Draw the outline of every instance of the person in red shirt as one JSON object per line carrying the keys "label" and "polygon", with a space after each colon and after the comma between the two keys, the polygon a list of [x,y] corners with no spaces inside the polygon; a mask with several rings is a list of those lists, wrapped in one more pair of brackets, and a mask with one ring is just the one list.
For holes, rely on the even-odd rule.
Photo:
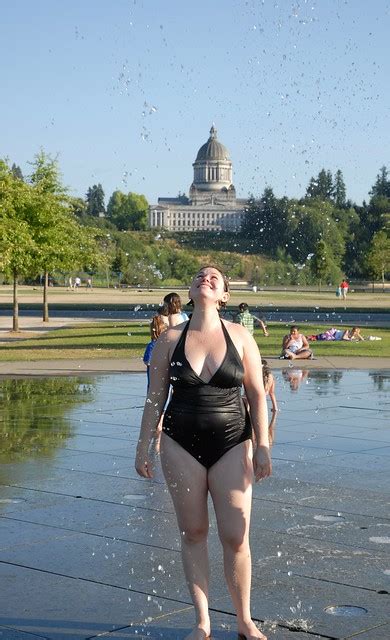
{"label": "person in red shirt", "polygon": [[340,287],[341,291],[341,295],[344,300],[347,298],[347,294],[349,289],[349,284],[345,279],[341,282]]}

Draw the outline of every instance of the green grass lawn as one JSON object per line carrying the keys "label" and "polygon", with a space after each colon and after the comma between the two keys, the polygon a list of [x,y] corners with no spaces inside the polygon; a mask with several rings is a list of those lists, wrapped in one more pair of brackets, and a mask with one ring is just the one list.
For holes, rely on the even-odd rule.
{"label": "green grass lawn", "polygon": [[[146,345],[150,339],[148,323],[105,322],[79,325],[70,328],[50,331],[41,336],[17,340],[0,344],[0,361],[25,361],[86,358],[130,358],[142,356]],[[365,341],[360,343],[342,342],[319,342],[311,343],[316,356],[341,356],[390,357],[390,329],[364,328],[363,336],[373,335],[381,337],[381,341]],[[282,338],[288,330],[284,324],[269,323],[270,336],[266,339],[260,330],[256,330],[255,337],[263,356],[280,355]],[[304,331],[307,335],[325,330],[317,325],[305,325]]]}

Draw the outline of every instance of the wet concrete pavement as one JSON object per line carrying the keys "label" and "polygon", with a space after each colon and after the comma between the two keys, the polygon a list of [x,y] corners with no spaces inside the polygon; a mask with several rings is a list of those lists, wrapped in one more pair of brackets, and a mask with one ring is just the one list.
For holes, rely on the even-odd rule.
{"label": "wet concrete pavement", "polygon": [[[38,638],[84,640],[88,638],[178,640],[186,636],[194,619],[182,572],[177,527],[156,454],[156,474],[153,482],[140,479],[133,469],[134,453],[145,392],[145,374],[113,374],[102,373],[92,378],[0,379],[3,402],[3,423],[0,476],[0,639],[23,640]],[[282,361],[283,369],[276,371],[278,401],[281,409],[275,424],[274,471],[272,478],[255,486],[251,535],[253,559],[253,615],[270,640],[336,639],[385,640],[390,638],[390,436],[389,371],[379,369],[346,371],[287,367]],[[236,638],[235,615],[224,584],[221,552],[212,515],[210,534],[211,582],[210,603],[214,638],[230,640]]]}

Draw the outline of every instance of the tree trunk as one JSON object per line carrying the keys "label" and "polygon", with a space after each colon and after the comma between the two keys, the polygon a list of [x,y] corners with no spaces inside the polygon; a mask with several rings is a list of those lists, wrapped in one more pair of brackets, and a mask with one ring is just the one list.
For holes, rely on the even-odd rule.
{"label": "tree trunk", "polygon": [[46,270],[44,274],[43,295],[43,322],[49,322],[48,298],[48,273]]}
{"label": "tree trunk", "polygon": [[12,332],[19,332],[19,315],[18,292],[18,276],[16,272],[14,272],[13,277],[13,327]]}
{"label": "tree trunk", "polygon": [[382,291],[384,294],[385,290],[385,271],[386,270],[382,269]]}

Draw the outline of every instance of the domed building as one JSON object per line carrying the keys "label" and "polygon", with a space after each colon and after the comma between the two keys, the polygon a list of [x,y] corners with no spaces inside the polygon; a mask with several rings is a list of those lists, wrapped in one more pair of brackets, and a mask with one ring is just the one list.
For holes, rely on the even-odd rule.
{"label": "domed building", "polygon": [[150,226],[164,228],[174,231],[238,231],[241,227],[246,201],[245,199],[237,199],[235,188],[232,182],[232,164],[228,150],[217,138],[217,132],[213,124],[210,130],[210,136],[206,143],[200,147],[193,165],[193,181],[189,190],[189,198],[183,195],[176,198],[168,198],[162,197],[158,199],[158,204],[150,207],[149,216]]}

